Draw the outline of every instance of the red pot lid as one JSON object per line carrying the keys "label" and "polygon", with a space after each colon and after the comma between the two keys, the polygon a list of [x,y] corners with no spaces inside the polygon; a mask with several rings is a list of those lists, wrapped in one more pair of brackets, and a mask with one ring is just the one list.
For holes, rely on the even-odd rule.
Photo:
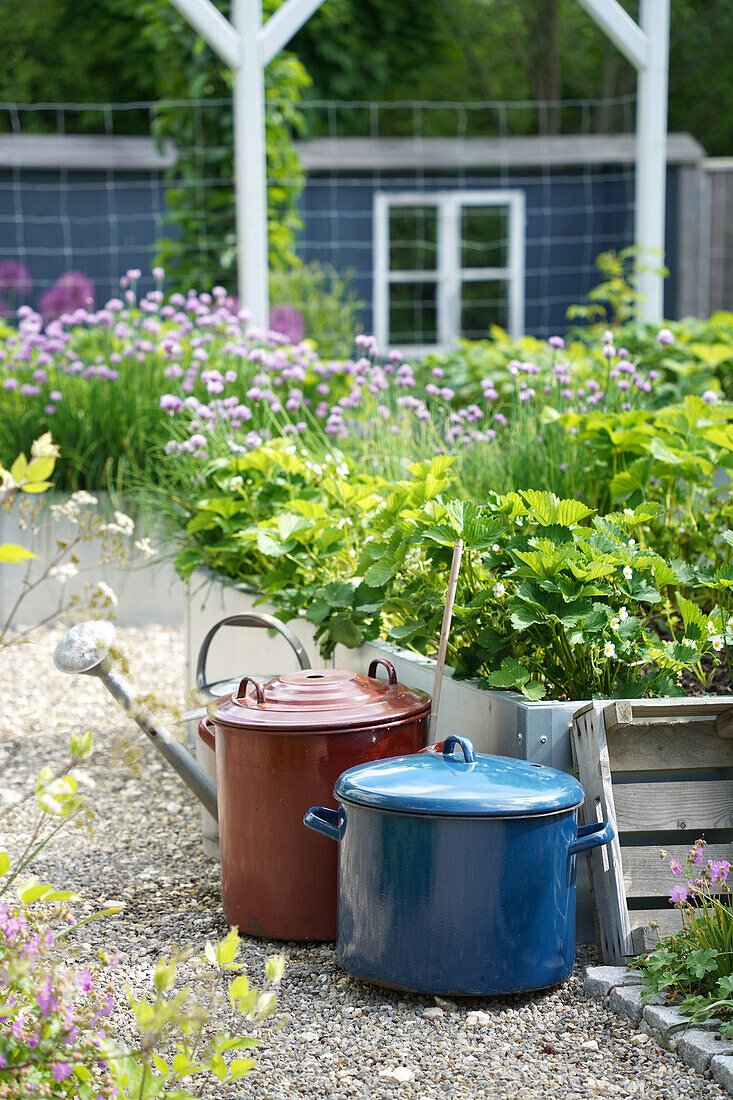
{"label": "red pot lid", "polygon": [[[283,675],[264,682],[246,676],[241,682],[237,692],[214,701],[207,708],[209,716],[215,724],[283,733],[319,730],[342,732],[361,727],[380,725],[409,718],[428,711],[431,697],[423,691],[408,688],[397,682],[395,670],[389,662],[379,659],[372,662],[367,675],[344,670],[322,669],[305,670]],[[387,669],[389,680],[376,679],[379,664]]]}

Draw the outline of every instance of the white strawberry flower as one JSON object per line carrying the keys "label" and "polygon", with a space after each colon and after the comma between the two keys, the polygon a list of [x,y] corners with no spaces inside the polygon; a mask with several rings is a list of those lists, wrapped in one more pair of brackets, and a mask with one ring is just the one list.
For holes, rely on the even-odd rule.
{"label": "white strawberry flower", "polygon": [[612,658],[616,657],[616,648],[614,643],[609,641],[605,643],[604,650],[604,656],[607,658]]}
{"label": "white strawberry flower", "polygon": [[619,617],[622,622],[628,618],[628,613],[627,609],[624,604],[619,611]]}
{"label": "white strawberry flower", "polygon": [[620,626],[620,621],[619,617],[613,617],[610,621],[610,625],[612,629],[617,631]]}
{"label": "white strawberry flower", "polygon": [[712,640],[712,644],[713,648],[716,652],[720,652],[723,649],[724,645],[723,639],[719,636],[715,636]]}
{"label": "white strawberry flower", "polygon": [[627,579],[631,579],[633,575],[633,572],[630,566],[626,565],[623,569],[623,576]]}
{"label": "white strawberry flower", "polygon": [[495,596],[499,598],[503,596],[506,590],[503,582],[497,582],[493,588],[493,592]]}

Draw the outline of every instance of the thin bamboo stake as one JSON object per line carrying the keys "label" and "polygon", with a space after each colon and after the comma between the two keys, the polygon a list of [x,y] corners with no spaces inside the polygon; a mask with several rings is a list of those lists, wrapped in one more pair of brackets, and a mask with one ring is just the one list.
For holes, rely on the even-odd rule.
{"label": "thin bamboo stake", "polygon": [[450,572],[436,665],[431,707],[428,724],[427,739],[429,744],[433,742],[437,725],[440,696],[448,642],[452,620],[456,591],[463,550],[463,540],[459,539],[455,542]]}

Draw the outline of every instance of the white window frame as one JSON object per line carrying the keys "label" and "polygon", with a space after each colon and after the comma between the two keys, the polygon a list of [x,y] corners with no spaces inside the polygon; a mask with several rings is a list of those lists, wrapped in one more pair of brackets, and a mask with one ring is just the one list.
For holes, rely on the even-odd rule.
{"label": "white window frame", "polygon": [[[525,196],[522,190],[471,190],[376,192],[374,196],[374,225],[373,302],[375,335],[380,348],[389,348],[389,288],[392,283],[435,283],[437,288],[437,343],[428,345],[400,345],[403,349],[415,354],[448,348],[461,337],[461,283],[470,281],[502,280],[508,283],[508,331],[511,336],[522,336],[524,328],[525,296]],[[401,206],[421,207],[434,206],[437,214],[437,268],[429,271],[391,271],[389,267],[389,214],[391,208]],[[461,209],[469,206],[500,206],[509,208],[507,265],[503,267],[464,268],[461,264]]]}

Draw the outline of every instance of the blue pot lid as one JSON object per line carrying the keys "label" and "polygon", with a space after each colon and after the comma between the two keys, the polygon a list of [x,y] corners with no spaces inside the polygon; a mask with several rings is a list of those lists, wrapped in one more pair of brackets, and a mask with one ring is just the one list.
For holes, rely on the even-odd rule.
{"label": "blue pot lid", "polygon": [[339,777],[334,790],[337,799],[385,810],[429,815],[498,817],[543,814],[574,808],[583,802],[584,792],[579,782],[572,776],[550,767],[499,756],[475,754],[472,743],[464,737],[449,737],[442,745],[432,746],[418,754],[371,762],[351,768]]}

